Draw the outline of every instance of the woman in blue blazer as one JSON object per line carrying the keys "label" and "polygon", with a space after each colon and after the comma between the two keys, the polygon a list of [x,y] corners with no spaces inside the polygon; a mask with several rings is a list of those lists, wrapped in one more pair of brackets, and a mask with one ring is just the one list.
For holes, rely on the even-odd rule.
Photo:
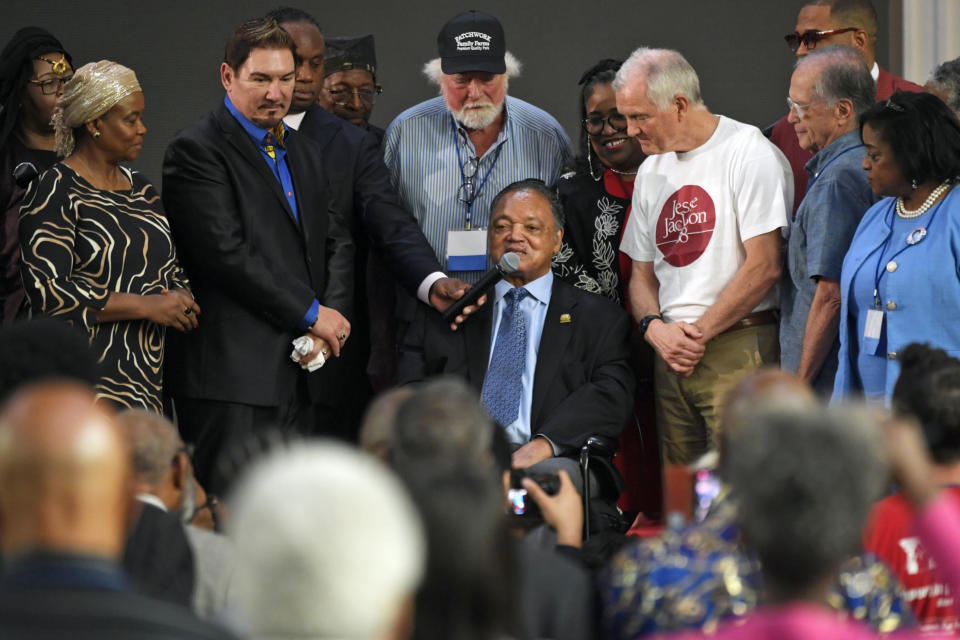
{"label": "woman in blue blazer", "polygon": [[960,195],[954,187],[960,175],[960,121],[939,99],[929,94],[897,92],[885,102],[880,102],[859,117],[861,136],[867,150],[863,163],[871,187],[877,195],[886,196],[865,213],[846,256],[841,273],[842,306],[841,310],[839,366],[834,387],[834,399],[855,393],[887,402],[899,373],[898,352],[911,342],[925,342],[960,357],[960,226]]}

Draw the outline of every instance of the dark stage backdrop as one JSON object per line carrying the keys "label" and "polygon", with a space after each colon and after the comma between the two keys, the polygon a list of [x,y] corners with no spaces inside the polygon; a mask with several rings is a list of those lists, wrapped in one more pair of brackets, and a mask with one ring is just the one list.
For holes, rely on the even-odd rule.
{"label": "dark stage backdrop", "polygon": [[[793,57],[781,37],[794,29],[800,0],[678,0],[589,1],[489,0],[474,4],[422,0],[322,2],[315,0],[290,1],[318,17],[327,35],[375,34],[379,67],[378,79],[385,89],[375,108],[373,122],[385,127],[401,110],[437,94],[419,72],[424,62],[436,56],[436,35],[443,23],[461,10],[476,8],[496,15],[504,25],[508,47],[524,65],[523,75],[511,82],[510,93],[552,112],[574,140],[577,135],[577,81],[582,72],[602,57],[625,57],[639,45],[675,48],[684,54],[699,73],[704,99],[713,111],[763,127],[783,115]],[[37,25],[51,30],[71,52],[77,64],[108,58],[135,69],[146,94],[145,122],[149,130],[141,157],[135,165],[159,186],[164,149],[174,133],[217,105],[223,98],[218,73],[226,37],[242,20],[265,13],[278,3],[262,0],[166,0],[150,2],[141,0],[0,0],[0,44],[22,26]],[[889,0],[873,0],[880,17],[879,63],[887,65]]]}

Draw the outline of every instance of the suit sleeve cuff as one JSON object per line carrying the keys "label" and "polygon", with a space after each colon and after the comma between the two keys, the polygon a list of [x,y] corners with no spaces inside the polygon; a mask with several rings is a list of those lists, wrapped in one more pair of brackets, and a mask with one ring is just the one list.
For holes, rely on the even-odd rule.
{"label": "suit sleeve cuff", "polygon": [[543,438],[545,440],[551,445],[553,452],[553,456],[556,457],[561,455],[561,449],[548,437],[542,434],[537,434],[535,437]]}
{"label": "suit sleeve cuff", "polygon": [[432,286],[437,280],[447,277],[445,273],[438,271],[430,274],[422,281],[417,290],[417,298],[429,306],[430,304],[429,293]]}
{"label": "suit sleeve cuff", "polygon": [[302,331],[308,331],[315,323],[318,317],[319,309],[319,301],[315,299],[306,313],[298,328]]}

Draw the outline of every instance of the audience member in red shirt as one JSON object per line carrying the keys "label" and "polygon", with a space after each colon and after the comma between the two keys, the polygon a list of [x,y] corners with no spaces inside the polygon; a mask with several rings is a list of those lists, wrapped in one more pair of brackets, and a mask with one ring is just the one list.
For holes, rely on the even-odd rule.
{"label": "audience member in red shirt", "polygon": [[[960,508],[960,362],[941,350],[914,343],[901,352],[901,374],[894,389],[893,402],[897,410],[918,420],[934,463],[935,480]],[[957,632],[960,628],[960,617],[955,599],[930,554],[918,537],[914,512],[903,493],[899,492],[877,502],[865,531],[864,547],[886,562],[903,586],[903,598],[912,609],[920,627],[923,631]]]}

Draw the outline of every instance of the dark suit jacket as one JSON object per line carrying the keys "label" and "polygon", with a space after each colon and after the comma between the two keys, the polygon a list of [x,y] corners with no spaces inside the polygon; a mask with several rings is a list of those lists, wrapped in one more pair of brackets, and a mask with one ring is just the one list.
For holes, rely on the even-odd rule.
{"label": "dark suit jacket", "polygon": [[235,637],[229,632],[197,618],[187,609],[145,597],[136,593],[89,589],[52,588],[46,589],[0,590],[0,636],[6,640],[100,640],[106,638],[122,640],[228,640]]}
{"label": "dark suit jacket", "polygon": [[376,126],[370,123],[367,123],[366,131],[368,131],[374,138],[377,144],[378,148],[382,148],[385,135],[385,129]]}
{"label": "dark suit jacket", "polygon": [[322,399],[322,381],[307,374],[289,360],[292,339],[302,334],[298,327],[314,298],[351,318],[353,245],[346,223],[334,207],[319,148],[306,136],[290,135],[286,141],[287,161],[294,182],[300,221],[296,221],[279,182],[247,133],[223,105],[178,134],[165,153],[163,176],[163,201],[182,263],[190,275],[192,288],[202,311],[199,328],[188,333],[168,332],[166,367],[167,390],[177,396],[269,406],[278,404],[281,389],[296,388],[299,376],[305,376],[313,400]]}
{"label": "dark suit jacket", "polygon": [[[630,319],[624,310],[606,298],[579,290],[555,278],[536,363],[531,414],[531,435],[544,435],[565,451],[578,448],[589,434],[598,434],[616,438],[632,412],[635,387],[634,374],[630,365]],[[400,382],[411,382],[442,374],[459,375],[480,392],[490,355],[493,303],[486,303],[455,332],[433,310],[422,308],[401,347],[398,375]]]}
{"label": "dark suit jacket", "polygon": [[372,347],[375,354],[372,372],[379,387],[382,378],[392,378],[392,361],[395,357],[394,312],[397,280],[412,296],[427,275],[442,270],[432,248],[424,237],[414,216],[403,207],[392,185],[380,151],[380,144],[372,135],[314,104],[306,113],[298,131],[316,141],[322,150],[322,159],[338,208],[347,214],[357,249],[355,259],[355,319],[351,339],[342,357],[347,376],[335,367],[321,369],[329,388],[340,388],[340,395],[349,394],[360,388],[358,383],[343,389],[345,379],[355,381],[364,375]]}
{"label": "dark suit jacket", "polygon": [[135,590],[140,594],[185,607],[192,607],[195,589],[195,559],[183,525],[175,516],[147,503],[139,503],[140,512],[137,520],[129,534],[125,546],[122,561],[123,568],[130,577]]}
{"label": "dark suit jacket", "polygon": [[376,252],[383,256],[404,288],[414,294],[424,278],[431,273],[442,270],[433,250],[423,235],[414,216],[403,207],[390,182],[389,174],[375,139],[363,130],[315,105],[307,111],[298,131],[317,142],[323,153],[323,163],[337,204],[342,210],[352,214],[353,228],[359,238],[368,238]]}
{"label": "dark suit jacket", "polygon": [[[234,637],[225,630],[200,620],[189,609],[124,590],[114,590],[92,575],[88,558],[61,553],[41,554],[20,561],[0,582],[0,638],[7,640],[59,640],[65,638],[80,640],[108,638],[168,640],[181,639],[227,640]],[[108,561],[102,561],[99,576],[105,578],[113,567]]]}

